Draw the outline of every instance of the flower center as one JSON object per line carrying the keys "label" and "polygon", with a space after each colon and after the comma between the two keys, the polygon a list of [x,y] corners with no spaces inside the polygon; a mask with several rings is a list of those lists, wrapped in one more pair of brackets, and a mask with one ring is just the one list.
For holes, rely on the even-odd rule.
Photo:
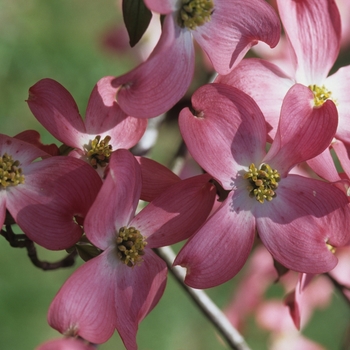
{"label": "flower center", "polygon": [[244,174],[244,178],[249,180],[249,185],[247,188],[249,192],[249,197],[255,197],[258,202],[264,203],[264,200],[271,201],[276,195],[275,191],[278,187],[278,183],[280,180],[280,175],[277,170],[272,169],[268,164],[262,164],[258,170],[253,163],[249,166],[249,170]]}
{"label": "flower center", "polygon": [[86,154],[89,159],[90,163],[90,164],[93,168],[97,169],[97,166],[100,165],[101,167],[105,167],[109,161],[112,151],[112,146],[108,144],[112,137],[108,136],[106,136],[102,141],[100,135],[99,135],[95,137],[95,139],[91,141],[91,146],[90,150]]}
{"label": "flower center", "polygon": [[15,186],[19,184],[23,184],[25,180],[24,174],[23,176],[22,173],[22,169],[18,167],[20,164],[18,160],[14,161],[12,157],[6,153],[4,155],[0,157],[0,182],[1,180],[0,187],[1,189],[5,188],[9,186]]}
{"label": "flower center", "polygon": [[192,30],[196,29],[197,26],[201,26],[207,22],[211,20],[211,16],[214,10],[214,0],[182,0],[182,6],[179,12],[178,17],[178,23],[180,27],[185,28],[185,27]]}
{"label": "flower center", "polygon": [[142,263],[142,257],[144,254],[144,249],[147,244],[145,239],[138,230],[133,227],[128,228],[124,226],[124,227],[120,228],[116,239],[117,249],[117,254],[121,261],[125,263],[127,266],[132,267],[138,263]]}
{"label": "flower center", "polygon": [[336,248],[329,243],[328,242],[327,240],[326,245],[329,251],[333,253],[334,255],[336,251]]}
{"label": "flower center", "polygon": [[313,92],[314,96],[314,103],[316,107],[322,106],[325,101],[330,99],[333,100],[334,104],[335,103],[337,102],[333,99],[332,98],[332,92],[330,91],[323,85],[320,87],[316,85],[309,85],[308,88]]}

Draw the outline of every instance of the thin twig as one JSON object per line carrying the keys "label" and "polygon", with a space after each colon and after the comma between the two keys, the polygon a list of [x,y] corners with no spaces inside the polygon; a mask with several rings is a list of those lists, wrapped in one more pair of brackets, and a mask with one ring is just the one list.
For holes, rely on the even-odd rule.
{"label": "thin twig", "polygon": [[196,304],[227,342],[232,350],[250,350],[241,334],[234,328],[225,315],[213,302],[203,290],[194,289],[184,284],[185,273],[185,269],[179,266],[172,266],[175,257],[174,253],[170,247],[156,248],[156,253],[165,261],[170,271]]}
{"label": "thin twig", "polygon": [[6,230],[1,230],[0,234],[8,241],[11,247],[20,248],[26,248],[28,256],[33,264],[37,267],[45,271],[50,270],[54,270],[60,268],[70,267],[74,265],[77,254],[76,248],[63,259],[56,262],[51,263],[46,261],[41,261],[38,257],[36,248],[33,241],[28,238],[25,234],[15,234],[12,230],[11,225],[6,225]]}

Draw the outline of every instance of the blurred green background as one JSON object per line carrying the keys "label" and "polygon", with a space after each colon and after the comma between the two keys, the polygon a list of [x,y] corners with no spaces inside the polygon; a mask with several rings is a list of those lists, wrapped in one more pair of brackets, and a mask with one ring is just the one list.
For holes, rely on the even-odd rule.
{"label": "blurred green background", "polygon": [[[76,100],[82,115],[84,115],[89,95],[95,83],[102,77],[108,75],[119,75],[131,69],[136,63],[130,56],[118,55],[103,48],[102,41],[106,31],[121,22],[121,17],[115,0],[95,1],[71,0],[0,0],[0,107],[1,133],[12,136],[26,129],[36,129],[41,133],[43,142],[54,142],[53,138],[45,131],[32,115],[25,102],[28,95],[28,88],[46,76],[57,80],[69,90]],[[12,249],[2,236],[0,239],[0,348],[10,350],[33,349],[41,342],[60,335],[46,324],[46,315],[48,307],[58,289],[74,269],[44,272],[34,267],[27,258],[25,249]],[[219,340],[213,328],[192,303],[170,275],[165,295],[155,309],[141,324],[138,336],[139,349],[144,350],[214,350],[227,349],[226,345]],[[328,349],[340,349],[349,321],[349,309],[338,294],[334,294],[332,306],[326,310],[317,311],[305,333]],[[246,339],[253,349],[268,349],[267,340],[269,335],[254,326],[254,320],[251,320],[251,328],[247,329]],[[234,281],[208,291],[217,304],[222,308],[227,303],[236,283],[241,277],[237,276]],[[55,261],[66,254],[60,252],[48,252],[39,248],[39,257],[44,260]],[[103,349],[124,349],[117,332],[109,342],[99,347]],[[283,297],[283,292],[279,286],[269,289],[269,296]]]}

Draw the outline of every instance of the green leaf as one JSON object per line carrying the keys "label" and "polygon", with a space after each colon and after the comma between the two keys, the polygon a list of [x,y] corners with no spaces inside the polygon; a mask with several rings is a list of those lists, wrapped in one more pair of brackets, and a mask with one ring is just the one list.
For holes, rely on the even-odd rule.
{"label": "green leaf", "polygon": [[135,46],[142,37],[146,30],[149,24],[152,17],[151,11],[147,8],[142,0],[123,0],[122,6],[124,22],[128,32],[129,36],[129,42],[131,47]]}
{"label": "green leaf", "polygon": [[97,248],[94,246],[86,244],[76,244],[76,248],[80,257],[86,262],[87,261],[101,254],[101,250]]}

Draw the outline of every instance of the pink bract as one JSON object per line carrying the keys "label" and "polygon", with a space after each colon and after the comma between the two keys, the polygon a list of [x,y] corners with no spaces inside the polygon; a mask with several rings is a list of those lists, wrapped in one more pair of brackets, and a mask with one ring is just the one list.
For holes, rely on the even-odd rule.
{"label": "pink bract", "polygon": [[94,345],[86,343],[79,339],[73,338],[61,338],[59,339],[53,339],[46,342],[37,347],[36,350],[94,350],[96,349]]}
{"label": "pink bract", "polygon": [[[222,283],[233,277],[245,263],[253,244],[256,230],[261,240],[274,258],[289,269],[307,273],[319,273],[331,270],[338,261],[327,247],[344,245],[349,241],[350,233],[346,223],[349,219],[348,199],[343,192],[329,183],[288,173],[295,165],[314,157],[327,148],[333,137],[337,127],[337,118],[336,107],[332,101],[328,101],[318,108],[313,107],[311,91],[299,84],[294,85],[287,94],[283,102],[280,121],[275,140],[267,154],[265,153],[266,133],[264,117],[255,102],[246,94],[229,86],[221,84],[211,84],[202,87],[196,91],[192,98],[192,108],[194,114],[187,108],[181,112],[179,120],[181,133],[194,159],[230,193],[221,206],[186,244],[174,262],[187,268],[186,283],[195,288],[208,288]],[[266,163],[280,174],[276,197],[260,202],[247,189],[251,184],[245,176],[253,162],[257,168]],[[305,94],[310,97],[307,102],[304,98]],[[213,254],[218,254],[214,264]]]}

